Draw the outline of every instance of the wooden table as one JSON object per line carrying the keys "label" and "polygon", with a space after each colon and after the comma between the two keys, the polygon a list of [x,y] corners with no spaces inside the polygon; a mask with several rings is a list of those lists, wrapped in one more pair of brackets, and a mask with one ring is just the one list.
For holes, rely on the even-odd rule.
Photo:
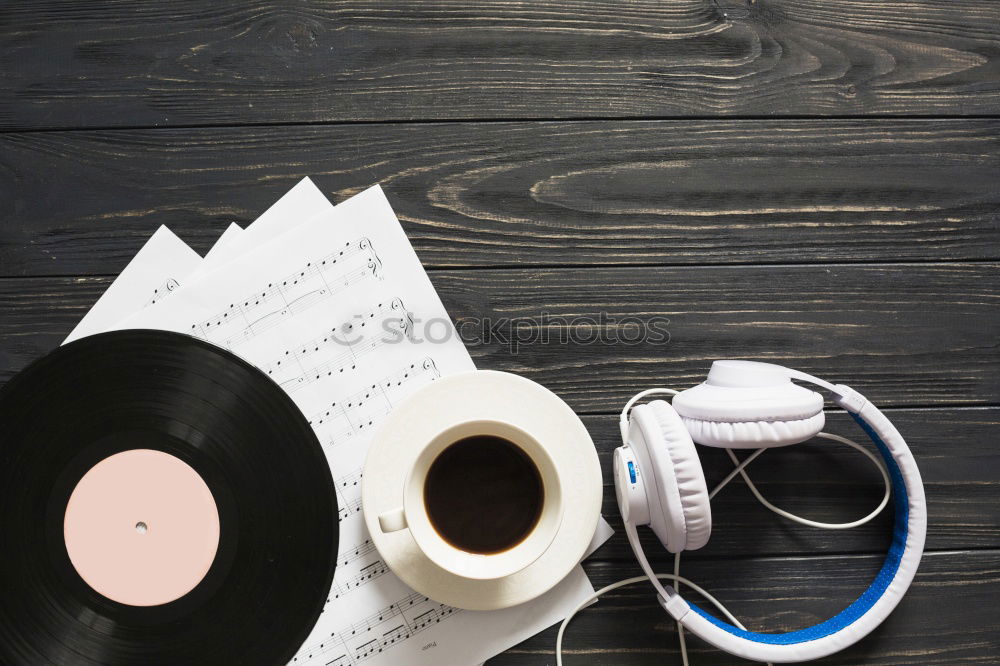
{"label": "wooden table", "polygon": [[[203,252],[230,222],[247,223],[305,174],[337,201],[381,181],[452,316],[508,318],[529,334],[544,311],[553,331],[569,332],[575,317],[668,318],[669,342],[632,344],[528,343],[514,354],[499,340],[470,347],[478,366],[519,372],[554,389],[583,416],[607,465],[616,440],[615,413],[633,392],[655,385],[689,387],[721,356],[772,360],[853,385],[886,410],[912,445],[924,477],[931,515],[926,554],[908,598],[873,635],[825,664],[951,664],[1000,662],[1000,580],[998,290],[1000,175],[1000,3],[987,1],[765,0],[743,6],[726,0],[473,2],[96,2],[41,0],[0,7],[0,382],[60,341],[158,225],[166,224]],[[715,529],[710,546],[685,558],[684,572],[726,602],[750,628],[786,631],[836,612],[867,586],[888,543],[890,515],[849,532],[821,532],[787,523],[760,508],[739,481],[714,501]],[[816,444],[770,453],[750,468],[766,497],[818,520],[856,519],[878,501],[878,476],[861,456],[835,445]],[[675,631],[645,585],[613,593],[579,618],[568,632],[567,664],[679,664]],[[638,573],[621,531],[585,565],[597,586]],[[504,666],[553,664],[551,629],[489,662]],[[691,638],[692,665],[742,663]],[[721,451],[701,450],[710,484],[730,469]],[[604,514],[620,527],[608,476]],[[858,434],[839,413],[832,413],[830,430]]]}

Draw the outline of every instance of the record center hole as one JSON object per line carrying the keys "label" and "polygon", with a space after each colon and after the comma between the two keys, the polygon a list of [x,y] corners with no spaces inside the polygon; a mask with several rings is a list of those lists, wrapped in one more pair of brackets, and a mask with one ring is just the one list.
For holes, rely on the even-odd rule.
{"label": "record center hole", "polygon": [[135,527],[136,531],[140,534],[146,534],[148,530],[148,525],[144,522],[141,521],[136,523]]}

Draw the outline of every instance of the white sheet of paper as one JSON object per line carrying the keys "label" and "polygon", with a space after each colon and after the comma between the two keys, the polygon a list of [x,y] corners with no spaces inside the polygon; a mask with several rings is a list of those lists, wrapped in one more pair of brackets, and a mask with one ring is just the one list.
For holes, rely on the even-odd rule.
{"label": "white sheet of paper", "polygon": [[241,233],[231,235],[218,246],[195,271],[193,277],[202,276],[249,251],[262,245],[319,214],[331,212],[333,205],[307,176],[301,180]]}
{"label": "white sheet of paper", "polygon": [[198,272],[224,265],[228,259],[237,256],[248,247],[248,237],[254,244],[267,242],[292,226],[332,208],[330,203],[309,179],[305,178],[244,230],[234,223],[226,229],[203,259],[165,226],[161,226],[109,287],[63,343],[111,329],[117,322],[170,293],[181,283],[190,279]]}
{"label": "white sheet of paper", "polygon": [[[599,522],[593,538],[584,555],[584,559],[588,558],[592,554],[612,536],[614,532],[610,525],[602,517]],[[559,608],[556,620],[549,625],[562,621],[566,616],[570,609],[566,608]],[[517,644],[514,643],[502,649],[505,650]],[[592,585],[587,595],[588,596],[593,593]],[[508,611],[514,611],[521,607],[516,607]],[[548,594],[555,594],[554,590]],[[482,662],[476,666],[483,666]]]}
{"label": "white sheet of paper", "polygon": [[224,231],[205,255],[205,260],[209,260],[214,261],[218,260],[221,251],[232,243],[236,237],[242,234],[243,230],[237,223],[231,223]]}
{"label": "white sheet of paper", "polygon": [[614,531],[602,516],[598,523],[595,534],[584,556],[584,560],[591,555],[613,535]]}
{"label": "white sheet of paper", "polygon": [[161,225],[73,330],[64,342],[68,342],[85,336],[104,331],[128,313],[135,311],[173,291],[202,261],[201,257],[166,227]]}

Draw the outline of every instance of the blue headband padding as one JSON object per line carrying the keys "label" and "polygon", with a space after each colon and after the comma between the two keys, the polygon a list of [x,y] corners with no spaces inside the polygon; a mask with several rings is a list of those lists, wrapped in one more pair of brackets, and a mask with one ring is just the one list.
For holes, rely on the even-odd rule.
{"label": "blue headband padding", "polygon": [[693,603],[689,603],[690,608],[715,625],[738,637],[761,643],[783,645],[800,643],[819,639],[838,632],[859,619],[882,597],[897,573],[905,548],[908,530],[909,505],[905,484],[898,466],[887,446],[872,428],[858,416],[852,413],[853,417],[873,441],[884,459],[890,476],[894,499],[895,520],[892,543],[883,566],[868,589],[854,602],[835,616],[814,626],[790,632],[773,634],[753,632],[740,629],[711,615]]}

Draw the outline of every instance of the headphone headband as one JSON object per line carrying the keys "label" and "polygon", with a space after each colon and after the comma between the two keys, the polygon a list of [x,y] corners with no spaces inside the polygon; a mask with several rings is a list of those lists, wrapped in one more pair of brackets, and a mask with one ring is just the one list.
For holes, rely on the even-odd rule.
{"label": "headphone headband", "polygon": [[892,544],[881,569],[868,589],[854,602],[835,616],[812,627],[785,633],[761,633],[742,630],[709,614],[696,605],[686,601],[671,587],[661,586],[642,552],[634,524],[626,523],[626,532],[643,569],[658,591],[661,605],[682,626],[711,644],[732,654],[756,661],[781,663],[804,661],[824,657],[843,649],[863,638],[882,622],[901,600],[915,575],[924,547],[927,517],[924,490],[917,465],[904,439],[883,413],[850,387],[831,384],[808,374],[774,365],[740,361],[725,361],[722,370],[733,374],[733,381],[738,381],[741,373],[751,374],[761,370],[812,383],[833,391],[835,403],[847,410],[873,441],[885,462],[892,483],[895,517]]}
{"label": "headphone headband", "polygon": [[902,599],[915,574],[922,555],[926,534],[926,508],[923,488],[918,468],[905,442],[896,429],[878,409],[866,401],[861,410],[851,414],[876,445],[886,464],[892,481],[895,513],[893,540],[883,566],[868,589],[853,603],[832,618],[809,628],[777,634],[743,631],[710,615],[697,606],[686,602],[677,595],[664,606],[686,628],[713,645],[733,654],[753,660],[782,663],[817,659],[839,651],[863,638],[882,622]]}

